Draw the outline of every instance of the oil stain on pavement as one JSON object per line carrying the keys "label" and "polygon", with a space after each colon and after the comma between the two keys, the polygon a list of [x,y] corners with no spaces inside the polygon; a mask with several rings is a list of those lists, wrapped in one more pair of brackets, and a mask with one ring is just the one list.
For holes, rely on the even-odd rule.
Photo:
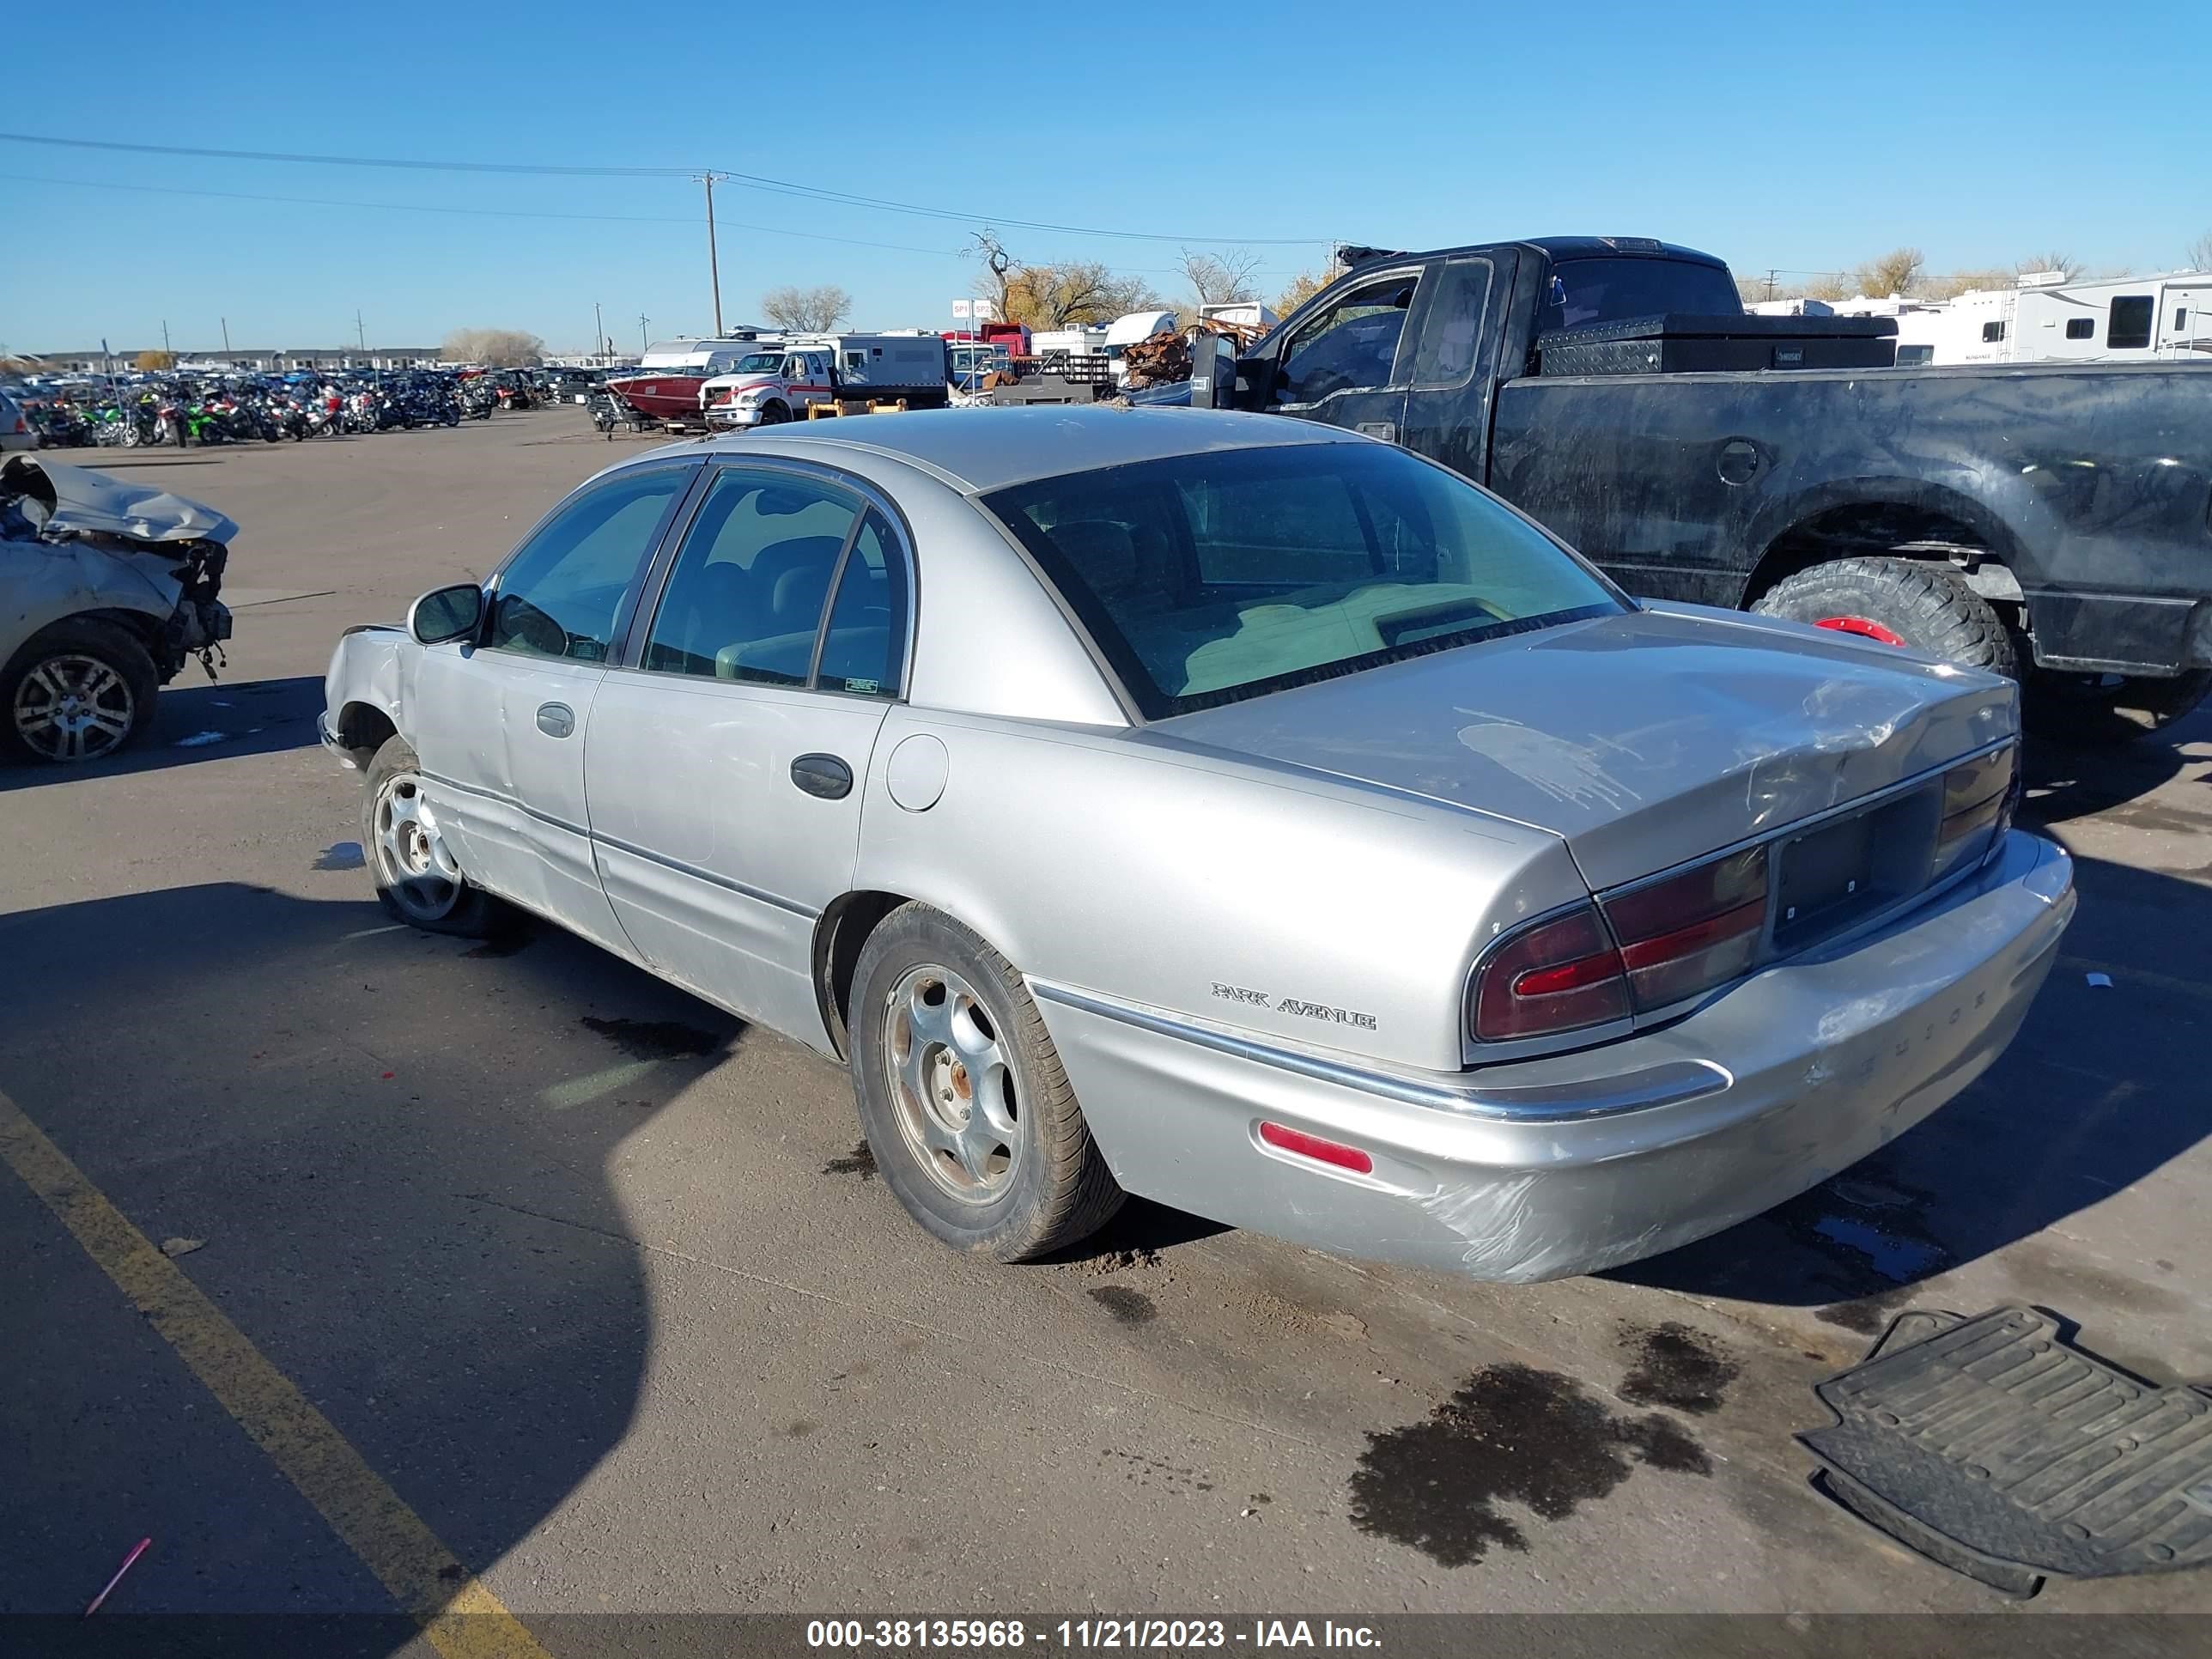
{"label": "oil stain on pavement", "polygon": [[1151,1297],[1139,1291],[1117,1285],[1093,1287],[1087,1293],[1091,1298],[1106,1309],[1118,1323],[1127,1326],[1140,1325],[1150,1322],[1157,1316],[1157,1308]]}
{"label": "oil stain on pavement", "polygon": [[627,1056],[638,1060],[667,1060],[709,1057],[720,1051],[726,1039],[715,1033],[674,1020],[642,1020],[584,1015],[580,1017],[581,1024],[609,1040]]}
{"label": "oil stain on pavement", "polygon": [[1620,1390],[1622,1398],[1638,1405],[1665,1407],[1697,1415],[1717,1412],[1727,1388],[1739,1374],[1739,1365],[1724,1355],[1709,1338],[1683,1324],[1669,1321],[1654,1328],[1625,1330],[1624,1341],[1636,1358]]}
{"label": "oil stain on pavement", "polygon": [[1493,1547],[1524,1552],[1530,1547],[1524,1530],[1497,1507],[1508,1502],[1524,1506],[1545,1521],[1559,1521],[1612,1492],[1640,1465],[1669,1472],[1710,1475],[1712,1462],[1703,1447],[1675,1423],[1657,1414],[1635,1419],[1616,1415],[1567,1376],[1504,1363],[1480,1370],[1423,1422],[1370,1435],[1350,1483],[1351,1519],[1361,1531],[1418,1548],[1442,1565],[1456,1568],[1481,1561]]}
{"label": "oil stain on pavement", "polygon": [[874,1179],[878,1167],[871,1147],[864,1139],[856,1143],[849,1155],[829,1159],[823,1167],[822,1173],[828,1175],[858,1175],[864,1182]]}

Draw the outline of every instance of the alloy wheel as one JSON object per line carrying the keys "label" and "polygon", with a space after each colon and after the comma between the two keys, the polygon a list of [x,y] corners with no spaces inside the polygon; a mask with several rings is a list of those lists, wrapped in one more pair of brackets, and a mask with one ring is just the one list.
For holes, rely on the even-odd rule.
{"label": "alloy wheel", "polygon": [[989,1204],[1006,1194],[1020,1159],[1024,1138],[1018,1085],[995,1021],[967,981],[947,967],[927,963],[903,974],[887,997],[883,1059],[897,1123],[912,1152],[939,1187],[954,1199],[976,1205]]}
{"label": "alloy wheel", "polygon": [[137,714],[136,702],[126,678],[109,664],[88,654],[71,653],[51,657],[33,665],[17,687],[11,712],[16,734],[33,752],[49,761],[72,763],[101,757],[116,750],[131,734]]}
{"label": "alloy wheel", "polygon": [[380,881],[411,921],[433,922],[445,920],[461,901],[465,882],[443,838],[432,806],[423,794],[421,778],[413,773],[398,773],[386,780],[378,795],[374,818],[376,856]]}

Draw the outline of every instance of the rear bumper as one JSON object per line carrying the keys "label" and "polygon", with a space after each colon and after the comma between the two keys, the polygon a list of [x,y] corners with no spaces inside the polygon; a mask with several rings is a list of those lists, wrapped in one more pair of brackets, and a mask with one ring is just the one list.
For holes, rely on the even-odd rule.
{"label": "rear bumper", "polygon": [[[1982,1074],[2015,1036],[2075,907],[2070,859],[2057,847],[2016,830],[1979,876],[1877,933],[1767,969],[1672,1027],[1580,1053],[1453,1074],[1383,1072],[1253,1044],[1231,1033],[1040,981],[1032,988],[1101,1150],[1123,1188],[1150,1199],[1320,1248],[1503,1281],[1535,1281],[1593,1271],[1667,1250],[1732,1225],[1827,1179],[1920,1121]],[[1360,1147],[1374,1160],[1371,1175],[1335,1170],[1263,1145],[1256,1130],[1263,1119]]]}

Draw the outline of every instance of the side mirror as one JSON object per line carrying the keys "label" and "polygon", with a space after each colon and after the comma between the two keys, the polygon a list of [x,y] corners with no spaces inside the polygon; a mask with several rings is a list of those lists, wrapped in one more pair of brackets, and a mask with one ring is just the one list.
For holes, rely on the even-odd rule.
{"label": "side mirror", "polygon": [[410,606],[407,618],[408,631],[417,642],[427,646],[475,638],[484,615],[484,593],[477,584],[467,583],[438,588],[423,594]]}

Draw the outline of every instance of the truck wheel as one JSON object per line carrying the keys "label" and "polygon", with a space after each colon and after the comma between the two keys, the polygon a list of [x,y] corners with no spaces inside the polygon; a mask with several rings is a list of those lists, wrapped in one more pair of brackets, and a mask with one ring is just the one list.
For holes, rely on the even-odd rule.
{"label": "truck wheel", "polygon": [[145,646],[125,629],[112,623],[81,617],[63,619],[34,634],[0,670],[0,711],[5,711],[0,744],[15,757],[69,765],[99,759],[114,752],[144,730],[152,717],[159,684],[158,672]]}
{"label": "truck wheel", "polygon": [[2020,664],[2013,637],[1994,607],[1949,568],[1898,558],[1853,557],[1822,563],[1785,579],[1763,594],[1752,608],[1756,613],[1792,619],[1925,653],[2009,678],[2019,678]]}
{"label": "truck wheel", "polygon": [[786,422],[791,419],[790,410],[782,403],[771,402],[763,405],[759,412],[758,425],[764,425]]}
{"label": "truck wheel", "polygon": [[2028,681],[2024,699],[2024,720],[2030,731],[2060,743],[2078,745],[2122,744],[2161,730],[2193,712],[2212,690],[2212,671],[2197,670],[2167,678],[2071,674],[2040,670]]}
{"label": "truck wheel", "polygon": [[850,1061],[862,1132],[891,1191],[923,1229],[955,1249],[1006,1263],[1029,1260],[1082,1240],[1118,1211],[1124,1197],[1096,1146],[1050,1038],[1017,969],[969,929],[927,905],[910,903],[890,914],[866,939],[854,970]]}
{"label": "truck wheel", "polygon": [[371,760],[365,779],[361,839],[383,908],[396,920],[428,932],[473,938],[490,937],[513,925],[513,913],[494,896],[470,885],[442,836],[434,811],[425,793],[417,756],[402,737],[387,738]]}

